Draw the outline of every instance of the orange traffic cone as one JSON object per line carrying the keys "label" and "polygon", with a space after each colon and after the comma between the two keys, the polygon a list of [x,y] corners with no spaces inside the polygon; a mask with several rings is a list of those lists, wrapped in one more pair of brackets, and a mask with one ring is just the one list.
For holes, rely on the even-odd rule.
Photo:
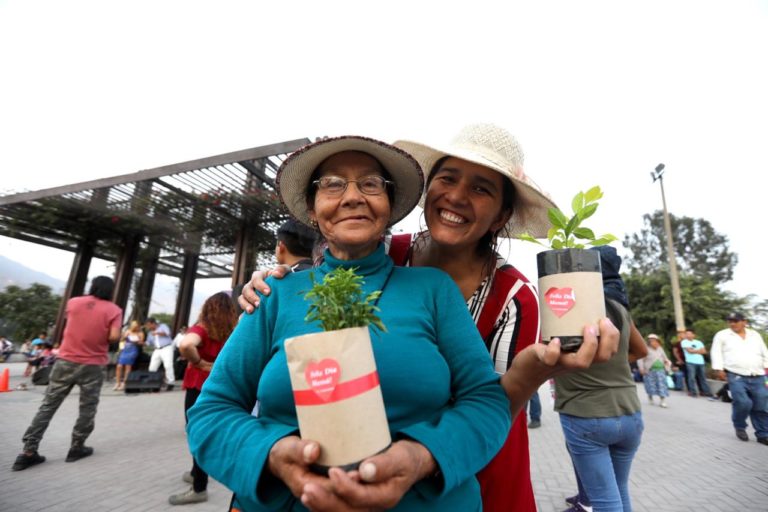
{"label": "orange traffic cone", "polygon": [[9,369],[5,368],[0,376],[0,392],[6,392],[10,391],[9,388]]}

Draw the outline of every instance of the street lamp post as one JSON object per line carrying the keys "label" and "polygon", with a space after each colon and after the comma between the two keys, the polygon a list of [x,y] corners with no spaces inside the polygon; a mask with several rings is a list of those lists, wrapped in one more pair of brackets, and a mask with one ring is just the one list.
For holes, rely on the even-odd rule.
{"label": "street lamp post", "polygon": [[663,184],[663,174],[665,165],[661,163],[656,166],[655,171],[650,173],[655,183],[658,180],[660,184],[662,197],[664,226],[666,234],[670,276],[672,289],[673,306],[675,315],[676,328],[678,332],[685,331],[685,325],[681,299],[679,281],[670,220],[667,208]]}

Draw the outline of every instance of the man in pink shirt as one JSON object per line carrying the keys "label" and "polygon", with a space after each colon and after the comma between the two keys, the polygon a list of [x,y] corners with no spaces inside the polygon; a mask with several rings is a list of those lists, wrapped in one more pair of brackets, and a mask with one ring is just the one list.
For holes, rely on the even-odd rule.
{"label": "man in pink shirt", "polygon": [[104,376],[103,367],[107,364],[109,343],[119,340],[122,321],[122,310],[111,301],[115,282],[107,276],[98,276],[92,280],[88,296],[70,298],[66,307],[66,323],[57,360],[53,367],[44,399],[34,419],[23,436],[24,450],[18,456],[12,468],[16,472],[45,461],[45,457],[38,454],[38,446],[53,416],[74,385],[80,386],[80,400],[79,415],[73,429],[70,449],[65,462],[73,462],[93,454],[93,448],[83,445],[94,428],[94,422]]}

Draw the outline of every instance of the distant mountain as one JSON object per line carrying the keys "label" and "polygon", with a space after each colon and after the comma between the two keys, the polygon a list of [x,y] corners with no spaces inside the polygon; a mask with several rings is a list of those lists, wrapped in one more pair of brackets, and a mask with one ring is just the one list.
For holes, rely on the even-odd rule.
{"label": "distant mountain", "polygon": [[34,283],[46,285],[51,287],[54,293],[59,294],[63,294],[66,284],[66,282],[43,273],[29,268],[20,263],[0,255],[0,290],[4,290],[8,285],[15,285],[25,289]]}

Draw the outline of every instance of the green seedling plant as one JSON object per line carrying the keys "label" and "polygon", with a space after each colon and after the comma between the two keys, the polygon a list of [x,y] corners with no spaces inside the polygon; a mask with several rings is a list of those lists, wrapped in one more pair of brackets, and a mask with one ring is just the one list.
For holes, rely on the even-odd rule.
{"label": "green seedling plant", "polygon": [[618,239],[613,234],[605,234],[597,237],[591,229],[582,226],[582,222],[594,215],[598,207],[598,201],[604,196],[599,186],[595,186],[584,192],[580,192],[576,194],[571,203],[573,215],[569,220],[559,208],[550,208],[547,214],[552,225],[547,236],[548,244],[543,243],[526,232],[518,237],[522,240],[532,242],[553,249],[562,249],[573,248],[582,249],[588,246],[597,246],[606,245]]}
{"label": "green seedling plant", "polygon": [[375,304],[382,291],[373,291],[364,298],[362,288],[363,278],[355,273],[356,268],[346,269],[339,267],[327,274],[321,282],[317,282],[313,273],[310,277],[313,286],[305,295],[305,299],[311,302],[305,321],[309,322],[319,321],[323,330],[328,331],[337,330],[354,327],[364,327],[370,325],[386,333],[386,328],[376,313],[380,310]]}

